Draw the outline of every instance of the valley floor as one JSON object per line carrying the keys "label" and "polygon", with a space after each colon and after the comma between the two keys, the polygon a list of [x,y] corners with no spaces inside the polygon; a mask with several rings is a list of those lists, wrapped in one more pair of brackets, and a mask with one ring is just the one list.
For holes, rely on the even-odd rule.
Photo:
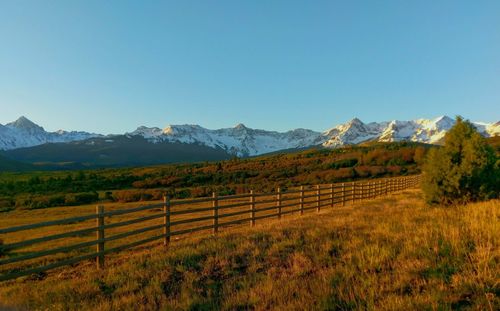
{"label": "valley floor", "polygon": [[213,237],[192,238],[173,243],[168,250],[160,246],[120,254],[106,262],[108,268],[98,272],[91,262],[51,272],[42,279],[26,278],[0,284],[0,304],[24,309],[59,310],[108,310],[207,309],[240,310],[255,309],[304,310],[442,310],[464,308],[483,310],[500,310],[500,200],[453,208],[426,207],[418,190],[412,190],[366,202],[351,207],[327,209],[318,216],[313,214],[270,221],[252,228],[243,228]]}

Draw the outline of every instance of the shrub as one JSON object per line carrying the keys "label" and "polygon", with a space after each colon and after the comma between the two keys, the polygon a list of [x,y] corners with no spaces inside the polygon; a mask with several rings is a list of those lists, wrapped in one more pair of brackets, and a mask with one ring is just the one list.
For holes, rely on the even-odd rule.
{"label": "shrub", "polygon": [[494,151],[484,138],[480,135],[472,124],[457,116],[456,123],[445,136],[445,143],[443,147],[430,150],[424,168],[425,175],[422,186],[427,203],[437,203],[447,205],[488,199],[498,196],[500,189],[500,171]]}
{"label": "shrub", "polygon": [[88,192],[84,193],[80,193],[68,194],[65,197],[65,205],[71,206],[78,205],[89,204],[98,201],[98,197],[99,197],[97,192]]}
{"label": "shrub", "polygon": [[15,202],[12,198],[8,197],[0,197],[0,210],[3,209],[5,209],[13,207],[15,204]]}
{"label": "shrub", "polygon": [[32,196],[21,198],[16,199],[16,206],[25,209],[39,209],[57,206],[63,206],[65,203],[65,195],[56,194],[58,195],[36,196]]}
{"label": "shrub", "polygon": [[354,167],[357,163],[358,165],[358,159],[356,158],[351,158],[349,159],[345,159],[334,162],[330,164],[328,168],[335,169],[343,168],[347,168]]}

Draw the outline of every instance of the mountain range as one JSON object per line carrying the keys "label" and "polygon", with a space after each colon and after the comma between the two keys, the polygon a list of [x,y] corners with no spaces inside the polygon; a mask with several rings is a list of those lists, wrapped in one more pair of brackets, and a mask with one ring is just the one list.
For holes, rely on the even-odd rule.
{"label": "mountain range", "polygon": [[[408,141],[435,144],[440,143],[446,132],[454,125],[455,120],[447,116],[443,116],[433,119],[421,119],[410,121],[394,121],[363,123],[360,119],[355,118],[348,122],[334,127],[323,132],[317,132],[306,129],[297,129],[285,132],[269,131],[249,128],[241,123],[232,128],[210,130],[197,125],[173,125],[162,129],[155,127],[149,128],[143,126],[126,135],[135,136],[140,136],[152,142],[173,142],[194,143],[214,147],[219,147],[234,155],[241,156],[253,156],[286,149],[305,148],[313,146],[320,146],[332,148],[356,144],[367,141],[391,142]],[[490,124],[479,122],[474,122],[475,127],[486,137],[500,135],[500,122]]]}
{"label": "mountain range", "polygon": [[[243,157],[260,155],[287,149],[300,149],[315,147],[335,148],[370,141],[389,142],[408,141],[435,144],[442,142],[445,134],[454,124],[455,120],[445,115],[434,119],[420,119],[408,121],[389,121],[365,123],[356,118],[322,132],[305,129],[297,129],[284,132],[280,132],[249,128],[240,123],[234,127],[212,130],[196,125],[171,125],[164,128],[141,126],[134,131],[118,135],[106,135],[77,131],[68,132],[62,130],[55,132],[47,132],[40,126],[24,117],[5,125],[0,125],[0,147],[4,156],[16,160],[28,162],[73,162],[105,165],[144,164],[212,160],[229,158],[233,156]],[[500,136],[500,122],[494,123],[473,122],[479,132],[487,137]]]}

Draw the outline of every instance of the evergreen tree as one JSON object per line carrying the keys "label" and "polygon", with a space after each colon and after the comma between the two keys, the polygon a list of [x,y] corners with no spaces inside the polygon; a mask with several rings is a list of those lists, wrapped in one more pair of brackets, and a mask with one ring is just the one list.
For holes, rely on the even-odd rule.
{"label": "evergreen tree", "polygon": [[432,204],[437,203],[446,205],[473,201],[484,200],[497,197],[500,191],[500,168],[494,150],[469,121],[464,121],[461,117],[457,117],[455,125],[446,133],[444,146],[430,150],[424,168],[424,178],[422,186],[427,202]]}

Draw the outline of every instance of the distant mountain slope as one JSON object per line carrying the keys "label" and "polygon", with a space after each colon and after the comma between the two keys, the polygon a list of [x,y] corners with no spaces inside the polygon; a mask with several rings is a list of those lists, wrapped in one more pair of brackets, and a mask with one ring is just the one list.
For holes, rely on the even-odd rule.
{"label": "distant mountain slope", "polygon": [[197,144],[189,144],[174,142],[151,143],[139,136],[128,136],[120,135],[106,138],[98,137],[76,142],[46,144],[28,148],[23,148],[5,151],[5,155],[12,159],[25,162],[42,164],[46,166],[54,166],[63,163],[67,167],[102,167],[125,166],[156,164],[180,162],[192,162],[222,160],[231,158],[230,154],[219,148],[213,148]]}

